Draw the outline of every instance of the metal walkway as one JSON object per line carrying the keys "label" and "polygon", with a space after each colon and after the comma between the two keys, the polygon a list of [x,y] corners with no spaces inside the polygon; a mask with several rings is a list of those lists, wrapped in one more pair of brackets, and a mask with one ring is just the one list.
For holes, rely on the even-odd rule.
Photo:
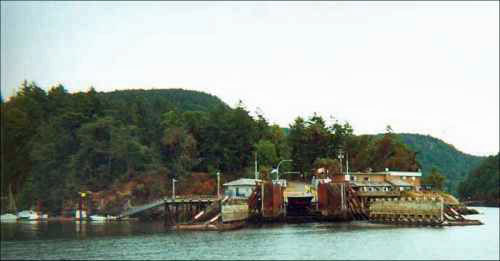
{"label": "metal walkway", "polygon": [[165,197],[145,205],[130,208],[125,211],[117,216],[118,219],[138,213],[146,210],[158,207],[165,204],[178,204],[201,203],[209,203],[219,200],[215,197],[196,197],[176,198],[174,199],[170,197]]}

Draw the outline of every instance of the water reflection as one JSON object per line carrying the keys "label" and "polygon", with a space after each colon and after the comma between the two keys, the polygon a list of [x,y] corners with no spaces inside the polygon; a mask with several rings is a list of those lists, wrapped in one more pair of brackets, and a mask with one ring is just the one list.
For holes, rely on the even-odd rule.
{"label": "water reflection", "polygon": [[76,227],[76,231],[79,236],[80,237],[84,237],[86,236],[87,228],[87,221],[83,220],[80,220],[75,222]]}

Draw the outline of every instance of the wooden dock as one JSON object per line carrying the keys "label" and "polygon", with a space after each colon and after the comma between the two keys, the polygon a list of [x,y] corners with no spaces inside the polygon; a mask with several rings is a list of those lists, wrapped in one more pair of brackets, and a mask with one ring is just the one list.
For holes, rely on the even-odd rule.
{"label": "wooden dock", "polygon": [[130,208],[125,211],[117,216],[118,220],[119,219],[139,213],[149,209],[156,208],[162,206],[166,208],[170,206],[178,207],[180,205],[190,205],[203,206],[205,207],[210,204],[219,200],[216,196],[187,196],[185,197],[174,197],[176,198],[169,197],[165,197],[150,203],[143,205],[135,207]]}

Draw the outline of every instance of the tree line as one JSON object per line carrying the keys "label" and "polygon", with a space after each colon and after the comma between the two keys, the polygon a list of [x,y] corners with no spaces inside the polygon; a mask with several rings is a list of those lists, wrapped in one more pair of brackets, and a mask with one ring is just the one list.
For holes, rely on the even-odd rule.
{"label": "tree line", "polygon": [[459,183],[458,190],[460,197],[465,200],[477,200],[496,205],[497,207],[500,203],[500,160],[499,162],[500,153],[495,154],[497,155],[487,157],[478,167],[474,169],[466,176],[465,180]]}
{"label": "tree line", "polygon": [[[241,177],[253,177],[255,156],[258,160],[260,169],[275,168],[280,160],[291,159],[291,163],[280,166],[280,172],[299,172],[308,177],[315,167],[326,166],[337,170],[340,164],[338,157],[342,153],[349,161],[349,168],[354,171],[370,168],[375,171],[384,169],[414,171],[420,168],[415,153],[402,143],[390,129],[379,139],[369,135],[354,135],[352,126],[347,122],[341,123],[334,120],[329,124],[321,116],[314,114],[306,118],[299,116],[285,129],[275,124],[270,124],[262,113],[251,114],[242,102],[231,108],[216,97],[205,93],[178,89],[150,90],[129,90],[101,93],[92,88],[84,92],[69,93],[63,85],[53,86],[46,91],[33,82],[24,81],[15,95],[1,104],[2,124],[1,174],[3,200],[10,195],[16,197],[17,208],[29,208],[39,200],[43,202],[43,206],[55,213],[61,209],[65,200],[77,198],[79,191],[98,191],[108,189],[111,185],[147,173],[152,173],[189,180],[192,171],[214,173],[221,170],[226,176]],[[2,209],[8,207],[2,200]]]}

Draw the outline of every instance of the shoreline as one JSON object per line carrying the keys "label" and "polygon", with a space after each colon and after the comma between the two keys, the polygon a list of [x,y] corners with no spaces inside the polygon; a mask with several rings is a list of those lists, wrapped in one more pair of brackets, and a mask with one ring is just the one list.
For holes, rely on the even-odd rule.
{"label": "shoreline", "polygon": [[495,203],[495,202],[476,201],[475,201],[463,201],[462,204],[467,207],[493,207],[500,208],[500,202]]}
{"label": "shoreline", "polygon": [[87,222],[93,222],[97,223],[112,222],[134,221],[139,221],[139,218],[130,218],[114,219],[110,219],[99,221],[94,220],[86,219],[81,220],[73,217],[68,217],[56,216],[54,217],[49,217],[45,219],[38,219],[30,220],[26,219],[4,220],[0,221],[3,223],[11,223],[22,222],[20,223],[29,222],[76,222],[80,221]]}

